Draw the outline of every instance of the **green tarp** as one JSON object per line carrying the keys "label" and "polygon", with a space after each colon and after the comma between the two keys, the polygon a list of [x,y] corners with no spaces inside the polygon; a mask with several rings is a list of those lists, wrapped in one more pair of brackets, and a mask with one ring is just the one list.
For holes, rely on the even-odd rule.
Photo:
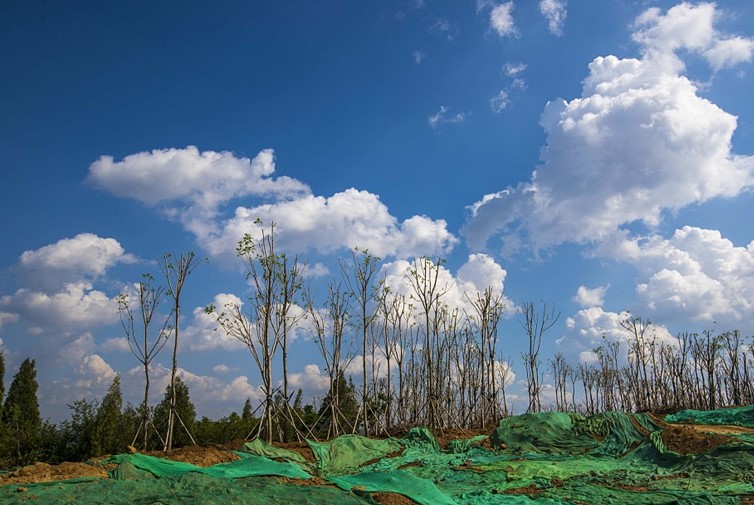
{"label": "green tarp", "polygon": [[[16,492],[17,486],[0,486],[0,503],[32,503],[44,505],[57,503],[168,504],[172,503],[277,505],[285,503],[320,504],[375,504],[369,493],[399,493],[422,505],[482,505],[499,504],[524,505],[607,504],[670,505],[739,504],[744,496],[754,496],[754,445],[741,438],[699,455],[683,455],[668,450],[663,443],[661,426],[646,414],[605,413],[588,418],[576,414],[542,413],[502,419],[490,436],[494,451],[479,446],[485,436],[450,442],[444,451],[426,428],[415,428],[400,439],[375,440],[353,435],[322,443],[309,443],[317,463],[307,463],[299,454],[255,440],[240,448],[241,460],[205,468],[141,455],[121,455],[111,460],[118,464],[109,480],[31,485],[23,492]],[[680,414],[674,419],[706,423],[745,423],[748,409],[723,409],[709,413]],[[308,480],[292,481],[280,477],[290,477]]]}

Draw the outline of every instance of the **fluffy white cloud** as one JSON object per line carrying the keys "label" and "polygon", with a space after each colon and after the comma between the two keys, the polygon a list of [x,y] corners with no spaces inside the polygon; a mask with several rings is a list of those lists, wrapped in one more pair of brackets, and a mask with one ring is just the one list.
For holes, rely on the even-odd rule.
{"label": "fluffy white cloud", "polygon": [[562,35],[563,31],[563,27],[567,14],[567,0],[540,0],[539,7],[541,14],[548,20],[548,28],[551,33],[555,35]]}
{"label": "fluffy white cloud", "polygon": [[633,35],[634,40],[641,44],[646,53],[658,52],[663,53],[673,52],[683,49],[702,55],[715,70],[733,66],[744,61],[750,61],[754,52],[754,39],[737,36],[728,36],[717,31],[714,26],[714,22],[719,16],[715,3],[707,3],[693,4],[684,2],[669,9],[664,15],[660,8],[650,8],[637,18],[634,25],[635,31]]}
{"label": "fluffy white cloud", "polygon": [[[20,315],[13,313],[0,311],[0,330],[6,323],[14,323],[18,321]],[[1,299],[0,303],[2,303]]]}
{"label": "fluffy white cloud", "polygon": [[[194,146],[183,149],[169,149],[133,154],[118,162],[107,156],[101,158],[90,166],[89,180],[117,195],[134,198],[148,205],[159,205],[167,215],[180,221],[210,254],[231,257],[235,256],[235,246],[245,233],[257,234],[261,228],[254,222],[258,217],[265,223],[276,222],[279,235],[276,244],[283,250],[296,252],[313,251],[328,253],[344,248],[362,247],[382,256],[447,253],[458,240],[447,230],[445,221],[431,219],[425,216],[412,216],[400,223],[380,201],[378,196],[368,192],[351,189],[326,197],[312,195],[305,184],[284,176],[272,178],[275,168],[272,149],[261,151],[253,160],[238,158],[229,152],[200,151]],[[242,197],[266,198],[272,202],[249,207],[239,206],[228,220],[222,216],[223,207],[230,201]],[[447,122],[455,122],[456,118],[446,118]]]}
{"label": "fluffy white cloud", "polygon": [[[582,97],[570,101],[556,100],[547,105],[540,121],[547,134],[547,145],[542,154],[542,163],[533,174],[530,182],[487,195],[470,207],[470,217],[463,231],[471,248],[482,248],[493,234],[502,233],[503,241],[524,239],[536,248],[549,247],[568,241],[587,243],[601,240],[625,224],[640,220],[651,228],[659,223],[664,209],[674,210],[713,198],[734,196],[754,184],[754,156],[737,156],[731,152],[731,139],[736,127],[736,118],[697,94],[697,87],[682,74],[683,66],[675,54],[656,51],[647,46],[643,59],[620,59],[614,56],[598,57],[589,66],[590,73],[584,82]],[[637,39],[647,42],[668,38],[673,48],[688,47],[697,43],[691,28],[685,28],[679,34],[663,36],[646,34]]]}
{"label": "fluffy white cloud", "polygon": [[669,240],[655,235],[641,238],[629,238],[624,234],[617,235],[610,241],[603,244],[597,252],[636,265],[642,278],[636,289],[639,298],[649,315],[660,321],[696,321],[710,323],[716,321],[728,329],[750,330],[754,325],[754,241],[745,247],[736,246],[717,231],[687,226],[676,231]]}
{"label": "fluffy white cloud", "polygon": [[309,188],[299,181],[285,176],[272,178],[275,169],[274,152],[270,149],[265,149],[252,159],[235,157],[231,152],[199,151],[194,145],[181,149],[156,149],[150,152],[142,152],[130,155],[117,162],[110,156],[103,156],[89,166],[89,180],[98,186],[118,196],[134,198],[148,205],[178,201],[186,201],[192,207],[212,212],[219,206],[232,199],[249,195],[287,197],[309,192]]}
{"label": "fluffy white cloud", "polygon": [[512,14],[514,7],[513,0],[496,6],[491,9],[489,18],[490,26],[500,37],[512,36],[516,36],[518,33]]}
{"label": "fluffy white cloud", "polygon": [[85,279],[91,281],[103,275],[107,269],[119,263],[132,263],[137,260],[133,255],[125,253],[124,249],[118,241],[112,238],[102,238],[92,233],[83,233],[71,238],[62,239],[55,243],[33,250],[27,250],[20,255],[18,267],[25,282],[30,286],[48,291],[60,289],[64,284]]}
{"label": "fluffy white cloud", "polygon": [[604,305],[604,296],[609,286],[600,286],[596,288],[590,289],[582,285],[577,289],[577,293],[571,300],[585,308],[600,306]]}
{"label": "fluffy white cloud", "polygon": [[108,297],[104,292],[97,290],[88,282],[81,281],[73,283],[66,284],[60,292],[49,294],[22,288],[18,290],[13,294],[0,297],[0,309],[4,309],[17,316],[17,320],[25,324],[32,333],[39,333],[51,329],[60,329],[65,331],[86,330],[116,322],[118,318],[118,306],[116,300]]}
{"label": "fluffy white cloud", "polygon": [[293,389],[300,389],[305,390],[309,393],[314,392],[320,392],[327,391],[329,387],[329,378],[325,372],[320,370],[319,366],[315,364],[309,364],[304,367],[303,372],[293,373],[289,374],[288,381],[289,387]]}
{"label": "fluffy white cloud", "polygon": [[256,236],[260,233],[259,225],[255,224],[257,217],[266,223],[272,221],[276,223],[276,242],[283,250],[299,253],[309,251],[331,253],[343,248],[359,247],[381,257],[392,256],[403,257],[426,254],[446,254],[458,241],[448,230],[445,220],[433,220],[425,216],[413,216],[400,223],[374,193],[349,189],[327,198],[309,195],[296,200],[264,205],[253,208],[237,207],[234,217],[228,220],[219,234],[200,238],[203,247],[213,255],[233,255],[237,241],[246,233]]}

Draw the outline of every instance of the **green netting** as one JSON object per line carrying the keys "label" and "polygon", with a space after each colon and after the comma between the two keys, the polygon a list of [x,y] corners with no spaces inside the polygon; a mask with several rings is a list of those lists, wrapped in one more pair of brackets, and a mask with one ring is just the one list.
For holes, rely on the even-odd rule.
{"label": "green netting", "polygon": [[348,476],[332,477],[328,479],[342,489],[349,491],[364,492],[391,492],[401,494],[422,505],[457,505],[455,501],[438,490],[434,483],[426,479],[419,478],[406,471],[397,470],[384,472],[367,472]]}
{"label": "green netting", "polygon": [[[136,453],[138,454],[123,454],[112,457],[110,461],[118,464],[118,468],[111,473],[111,477],[117,479],[128,478],[131,467],[139,470],[148,472],[158,478],[183,475],[189,473],[198,473],[219,478],[238,478],[254,476],[279,476],[293,478],[308,479],[312,476],[293,463],[273,461],[265,457],[242,453],[237,453],[242,458],[232,462],[213,465],[206,468],[187,463],[173,461]],[[136,478],[142,481],[144,476],[141,472]],[[124,464],[128,465],[126,470],[122,469],[118,470]]]}
{"label": "green netting", "polygon": [[[322,504],[375,504],[369,493],[380,492],[399,493],[422,505],[446,504],[483,505],[497,504],[546,505],[606,504],[669,505],[738,504],[743,496],[754,496],[754,446],[743,438],[700,455],[683,455],[667,450],[661,438],[661,427],[645,414],[606,413],[588,418],[573,414],[542,413],[501,420],[491,437],[496,444],[505,444],[505,448],[491,451],[478,445],[484,437],[453,442],[442,451],[430,431],[417,427],[400,439],[374,440],[349,435],[324,443],[310,443],[319,464],[311,471],[333,484],[302,486],[293,481],[260,475],[308,476],[299,455],[256,441],[243,446],[244,460],[205,468],[138,455],[114,457],[119,464],[109,480],[31,485],[27,492],[15,493],[16,486],[0,487],[0,503],[106,503],[165,504],[179,503],[276,505],[285,503]],[[720,413],[715,418],[740,420],[741,412]]]}
{"label": "green netting", "polygon": [[665,417],[665,421],[669,423],[687,423],[717,425],[736,425],[750,428],[754,428],[754,405],[741,407],[725,408],[708,411],[688,410],[684,410]]}
{"label": "green netting", "polygon": [[394,439],[377,440],[357,435],[344,435],[333,440],[320,443],[306,440],[317,460],[317,468],[321,476],[340,475],[358,471],[359,467],[370,461],[380,459],[390,454],[395,453],[401,450],[401,445]]}

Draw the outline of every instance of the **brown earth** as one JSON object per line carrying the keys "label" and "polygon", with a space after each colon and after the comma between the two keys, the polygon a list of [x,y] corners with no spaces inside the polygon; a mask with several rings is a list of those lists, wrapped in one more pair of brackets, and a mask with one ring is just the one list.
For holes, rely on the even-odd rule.
{"label": "brown earth", "polygon": [[22,468],[10,473],[0,475],[0,485],[15,484],[23,484],[59,481],[85,477],[108,478],[108,473],[104,468],[84,463],[75,463],[65,462],[58,465],[50,465],[46,463],[39,462]]}
{"label": "brown earth", "polygon": [[700,430],[699,427],[691,425],[666,425],[661,432],[661,437],[665,445],[669,450],[684,454],[699,454],[711,451],[722,445],[730,443],[734,441],[732,437],[718,433],[710,433]]}

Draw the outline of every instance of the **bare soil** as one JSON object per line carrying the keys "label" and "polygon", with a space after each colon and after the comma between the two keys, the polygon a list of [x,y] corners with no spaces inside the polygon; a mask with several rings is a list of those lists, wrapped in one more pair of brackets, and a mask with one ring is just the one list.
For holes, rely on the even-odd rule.
{"label": "bare soil", "polygon": [[15,484],[23,484],[60,481],[85,477],[108,478],[108,473],[104,468],[84,463],[77,463],[65,462],[58,465],[50,465],[46,463],[39,462],[22,468],[10,473],[0,475],[0,485]]}

